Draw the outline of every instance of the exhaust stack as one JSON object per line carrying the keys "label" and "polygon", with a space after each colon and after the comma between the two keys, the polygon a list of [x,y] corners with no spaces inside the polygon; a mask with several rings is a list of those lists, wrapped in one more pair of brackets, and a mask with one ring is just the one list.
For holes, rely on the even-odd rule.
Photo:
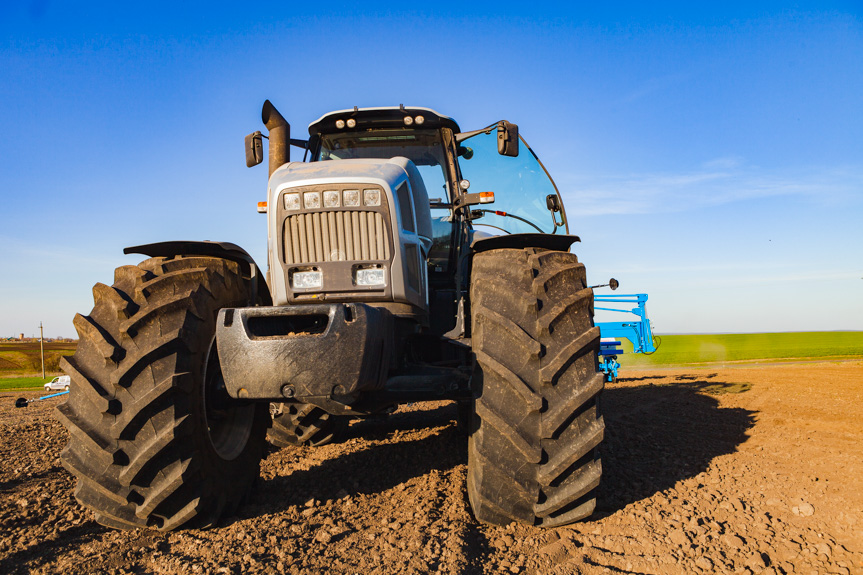
{"label": "exhaust stack", "polygon": [[268,176],[271,176],[274,171],[282,165],[290,161],[290,125],[268,99],[266,100],[262,109],[262,120],[269,132],[269,171]]}

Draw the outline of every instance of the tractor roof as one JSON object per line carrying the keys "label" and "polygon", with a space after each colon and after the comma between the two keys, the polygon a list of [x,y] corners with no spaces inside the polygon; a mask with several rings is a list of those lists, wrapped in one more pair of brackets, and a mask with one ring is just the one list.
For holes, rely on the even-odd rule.
{"label": "tractor roof", "polygon": [[[451,118],[444,116],[429,108],[419,107],[406,107],[402,105],[398,107],[384,107],[358,108],[336,111],[326,114],[309,125],[309,134],[313,138],[319,134],[378,128],[406,128],[405,117],[410,117],[413,121],[419,116],[423,117],[422,124],[418,124],[414,121],[409,127],[416,128],[432,128],[447,127],[457,134],[460,130],[458,124]],[[336,122],[341,119],[346,122],[351,118],[356,121],[356,126],[352,128],[344,127],[338,128]]]}

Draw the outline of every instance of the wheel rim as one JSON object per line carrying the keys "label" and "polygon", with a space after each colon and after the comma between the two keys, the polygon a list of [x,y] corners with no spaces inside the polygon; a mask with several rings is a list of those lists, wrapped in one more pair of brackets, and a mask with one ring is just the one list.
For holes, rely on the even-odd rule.
{"label": "wheel rim", "polygon": [[241,454],[248,443],[254,423],[256,406],[254,404],[238,405],[236,400],[230,397],[227,392],[219,361],[217,348],[214,337],[209,347],[204,367],[202,396],[207,433],[211,445],[217,454],[224,460],[232,460]]}

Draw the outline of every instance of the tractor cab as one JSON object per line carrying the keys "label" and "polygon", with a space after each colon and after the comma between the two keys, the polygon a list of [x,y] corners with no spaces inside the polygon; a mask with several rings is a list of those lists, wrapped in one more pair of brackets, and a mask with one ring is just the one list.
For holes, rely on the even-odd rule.
{"label": "tractor cab", "polygon": [[[534,233],[554,234],[568,231],[565,214],[558,190],[545,168],[519,133],[516,125],[502,121],[479,130],[463,133],[454,120],[428,108],[402,106],[345,110],[328,113],[309,125],[311,162],[341,159],[406,157],[413,162],[422,178],[429,197],[433,230],[433,243],[429,259],[429,274],[440,282],[451,270],[460,239],[469,243],[474,239],[506,234]],[[468,193],[484,192],[478,203],[491,205],[472,205],[477,199],[468,199]],[[466,231],[461,237],[455,224],[465,222]],[[482,190],[470,189],[470,181],[481,182]]]}
{"label": "tractor cab", "polygon": [[[360,158],[390,158],[401,155],[413,161],[423,178],[433,209],[442,210],[434,213],[437,252],[443,247],[444,237],[451,225],[441,225],[453,221],[451,210],[459,195],[467,193],[472,181],[482,182],[483,190],[469,190],[473,192],[494,192],[494,205],[465,211],[465,219],[482,228],[483,235],[526,233],[554,234],[567,226],[560,195],[552,179],[536,155],[519,134],[517,125],[502,121],[479,130],[462,133],[455,121],[428,108],[407,108],[403,106],[346,110],[328,113],[309,125],[311,161]],[[528,153],[519,153],[520,142]]]}

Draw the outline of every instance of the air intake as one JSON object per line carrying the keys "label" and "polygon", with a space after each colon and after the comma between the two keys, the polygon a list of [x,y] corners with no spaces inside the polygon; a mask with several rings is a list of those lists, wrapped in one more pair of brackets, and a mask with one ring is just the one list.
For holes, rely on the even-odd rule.
{"label": "air intake", "polygon": [[283,242],[285,264],[300,264],[343,261],[378,261],[391,259],[390,244],[387,228],[381,213],[372,211],[348,210],[327,211],[290,215],[285,220]]}

